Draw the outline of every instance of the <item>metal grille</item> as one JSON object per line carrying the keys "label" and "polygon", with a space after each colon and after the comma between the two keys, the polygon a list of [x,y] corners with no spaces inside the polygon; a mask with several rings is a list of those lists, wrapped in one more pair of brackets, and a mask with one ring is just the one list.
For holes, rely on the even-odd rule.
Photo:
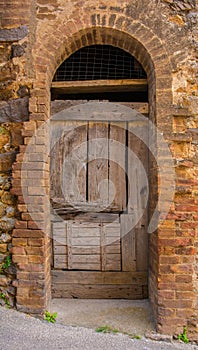
{"label": "metal grille", "polygon": [[67,59],[63,62],[57,70],[53,80],[56,81],[73,81],[92,80],[115,79],[146,79],[146,74],[140,63],[132,56],[128,53],[121,49],[108,45],[94,45],[92,46],[84,47],[73,54]]}

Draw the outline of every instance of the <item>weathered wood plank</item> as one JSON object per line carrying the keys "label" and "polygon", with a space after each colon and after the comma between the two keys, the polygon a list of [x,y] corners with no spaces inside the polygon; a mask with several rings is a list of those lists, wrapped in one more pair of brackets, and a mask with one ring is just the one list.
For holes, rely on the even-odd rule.
{"label": "weathered wood plank", "polygon": [[67,243],[66,225],[67,224],[63,221],[59,222],[56,222],[52,223],[52,232],[53,244],[54,248],[56,246],[66,245]]}
{"label": "weathered wood plank", "polygon": [[75,94],[79,93],[108,92],[114,92],[122,90],[123,91],[147,91],[147,79],[125,79],[123,80],[102,80],[80,81],[68,81],[52,82],[51,88],[53,92],[60,94]]}
{"label": "weathered wood plank", "polygon": [[86,283],[93,284],[110,284],[121,285],[119,284],[147,285],[147,278],[148,274],[145,272],[108,272],[110,271],[105,272],[99,271],[95,272],[77,271],[62,271],[52,270],[51,275],[52,273],[52,282],[55,284],[60,284],[64,283],[71,284],[88,284]]}
{"label": "weathered wood plank", "polygon": [[[87,133],[87,123],[77,122],[72,121],[72,122],[67,121],[67,125],[72,127],[71,131],[64,135],[64,148],[63,169],[63,173],[62,183],[64,195],[66,199],[69,203],[74,204],[77,202],[86,202],[86,171],[87,153],[86,149]],[[85,149],[82,150],[82,144],[85,144]]]}
{"label": "weathered wood plank", "polygon": [[101,270],[104,271],[106,270],[106,231],[104,225],[101,226],[101,232],[100,230],[101,236],[101,243],[100,241],[101,249]]}
{"label": "weathered wood plank", "polygon": [[118,243],[116,242],[112,244],[108,245],[106,245],[106,254],[110,254],[114,253],[116,254],[120,254],[120,239]]}
{"label": "weathered wood plank", "polygon": [[109,262],[108,261],[107,259],[106,266],[106,271],[120,271],[121,269],[120,262],[120,258],[118,261],[114,260],[113,260]]}
{"label": "weathered wood plank", "polygon": [[104,123],[97,123],[89,122],[89,126],[88,133],[89,136],[88,149],[88,199],[89,203],[99,203],[102,209],[108,206],[108,123],[102,122]]}
{"label": "weathered wood plank", "polygon": [[[121,269],[121,262],[120,241],[120,223],[113,223],[111,224],[103,225],[102,229],[103,231],[103,238],[102,242],[103,246],[101,247],[102,249],[102,267],[103,271],[120,271]],[[114,248],[116,244],[116,251],[117,249],[116,253]]]}
{"label": "weathered wood plank", "polygon": [[[87,122],[78,121],[67,121],[63,123],[58,123],[53,127],[51,129],[51,163],[50,167],[51,179],[51,198],[57,197],[70,203],[81,202],[86,202],[86,171],[87,153],[86,149],[87,133]],[[79,148],[83,143],[83,147]]]}
{"label": "weathered wood plank", "polygon": [[72,224],[71,222],[67,222],[67,238],[68,254],[68,270],[72,270],[73,266],[73,260],[72,243],[73,243],[72,240]]}
{"label": "weathered wood plank", "polygon": [[100,261],[99,263],[93,263],[85,262],[87,263],[78,262],[80,263],[76,262],[72,262],[73,270],[77,270],[92,271],[100,271],[101,269],[101,265]]}
{"label": "weathered wood plank", "polygon": [[125,214],[121,215],[121,232],[122,260],[122,270],[125,271],[135,271],[136,269],[136,260],[135,239],[135,230],[133,226],[133,216],[130,214]]}
{"label": "weathered wood plank", "polygon": [[72,237],[87,236],[100,236],[100,225],[101,224],[97,223],[81,222],[71,221],[72,225]]}
{"label": "weathered wood plank", "polygon": [[68,267],[67,260],[67,256],[66,254],[64,255],[54,255],[54,268],[57,269],[55,268],[60,269],[66,269]]}
{"label": "weathered wood plank", "polygon": [[99,264],[100,266],[100,255],[98,254],[91,254],[87,255],[81,254],[75,255],[77,254],[73,254],[73,264],[76,263],[88,263]]}
{"label": "weathered wood plank", "polygon": [[100,246],[74,246],[73,244],[72,249],[72,253],[78,255],[83,254],[87,254],[88,256],[94,254],[100,254]]}
{"label": "weathered wood plank", "polygon": [[113,184],[109,188],[109,197],[112,209],[113,211],[113,206],[118,207],[119,211],[123,211],[126,206],[126,156],[125,158],[126,150],[126,123],[121,123],[111,122],[109,125],[110,130],[109,133],[109,175],[110,185]]}
{"label": "weathered wood plank", "polygon": [[91,285],[89,284],[85,285],[81,284],[77,285],[70,285],[61,284],[57,285],[52,285],[52,296],[58,298],[82,298],[87,299],[85,298],[92,299],[121,299],[143,299],[144,297],[142,286],[132,285],[118,285],[120,286],[112,285]]}
{"label": "weathered wood plank", "polygon": [[129,148],[134,152],[137,157],[137,160],[134,159],[133,165],[129,162],[131,179],[134,179],[134,183],[132,180],[132,193],[130,194],[129,207],[129,212],[133,212],[134,218],[136,222],[135,229],[136,251],[136,265],[137,271],[146,271],[148,267],[148,245],[147,224],[148,216],[147,212],[148,188],[148,149],[146,143],[148,144],[148,124],[146,120],[136,123],[129,123],[129,134],[128,138]]}
{"label": "weathered wood plank", "polygon": [[[51,102],[51,113],[52,115],[66,109],[70,108],[72,106],[86,103],[89,101],[85,100],[69,100],[71,101],[65,100],[54,100],[52,101]],[[149,111],[148,107],[149,107],[147,102],[119,102],[119,105],[124,105],[136,110],[137,111],[143,114],[145,114],[147,115]],[[108,102],[111,103],[113,102]]]}
{"label": "weathered wood plank", "polygon": [[67,255],[68,251],[67,246],[65,245],[54,245],[54,255]]}
{"label": "weathered wood plank", "polygon": [[148,267],[148,235],[146,229],[146,227],[137,227],[136,230],[136,251],[137,249],[136,257],[136,261],[137,271],[147,271]]}
{"label": "weathered wood plank", "polygon": [[100,237],[81,237],[79,238],[73,238],[72,241],[72,246],[99,246],[100,244]]}

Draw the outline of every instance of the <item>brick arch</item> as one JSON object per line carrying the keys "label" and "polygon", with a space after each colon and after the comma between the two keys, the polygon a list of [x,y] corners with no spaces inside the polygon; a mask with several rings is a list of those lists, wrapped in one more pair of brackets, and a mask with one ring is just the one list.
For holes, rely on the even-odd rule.
{"label": "brick arch", "polygon": [[[53,60],[49,66],[48,74],[49,80],[52,80],[55,72],[59,65],[73,53],[83,47],[96,44],[109,44],[120,48],[128,52],[138,60],[142,65],[148,76],[148,82],[154,82],[156,79],[156,89],[163,90],[171,89],[172,80],[171,77],[171,67],[169,58],[159,38],[148,28],[138,22],[133,22],[126,30],[122,31],[121,29],[97,26],[99,27],[90,27],[76,31],[69,37],[63,38],[58,49],[53,52]],[[166,76],[166,85],[162,84]],[[167,76],[169,77],[167,82]]]}
{"label": "brick arch", "polygon": [[129,35],[128,33],[122,32],[116,29],[100,27],[95,27],[82,30],[76,33],[63,44],[63,48],[59,51],[63,53],[56,57],[55,65],[51,71],[52,77],[60,64],[72,54],[83,47],[88,46],[99,44],[101,45],[104,44],[112,45],[128,52],[133,56],[137,58],[138,60],[143,66],[143,67],[149,76],[154,68],[153,63],[147,51],[138,40]]}
{"label": "brick arch", "polygon": [[[27,144],[30,136],[33,134],[33,130],[49,117],[50,88],[54,73],[60,64],[73,53],[82,47],[95,44],[109,44],[125,50],[135,57],[142,65],[148,76],[149,91],[150,113],[151,119],[155,120],[155,113],[157,109],[156,121],[158,126],[163,128],[163,121],[166,116],[164,110],[165,103],[171,105],[172,101],[171,80],[171,73],[169,59],[160,40],[153,34],[151,30],[140,23],[136,21],[131,22],[125,16],[122,22],[116,21],[114,26],[104,26],[96,23],[94,18],[91,16],[82,23],[75,20],[68,22],[67,25],[60,24],[45,40],[45,36],[38,38],[35,44],[33,52],[35,59],[36,78],[31,92],[30,105],[30,121],[24,124],[24,129],[23,133],[25,142]],[[40,313],[45,309],[50,297],[50,258],[49,239],[37,226],[28,215],[22,196],[19,200],[19,209],[22,219],[22,228],[16,226],[13,238],[24,238],[28,240],[28,244],[41,244],[43,254],[33,246],[32,250],[35,254],[34,258],[31,257],[31,250],[29,249],[24,261],[24,268],[22,265],[20,255],[16,249],[13,255],[14,260],[20,266],[16,276],[20,281],[17,291],[17,308],[32,313]],[[41,222],[47,221],[47,215],[49,215],[49,207],[45,207],[39,193],[45,193],[49,188],[49,184],[46,180],[49,176],[46,159],[41,162],[46,151],[47,136],[44,132],[39,139],[35,141],[35,150],[39,149],[38,154],[36,150],[33,155],[31,155],[29,164],[27,164],[27,170],[35,169],[34,172],[38,171],[41,182],[38,181],[38,185],[28,189],[28,200],[34,204],[41,202],[41,212],[36,215]],[[154,311],[157,316],[157,274],[155,270],[151,275],[150,281],[150,285],[153,295],[151,295],[152,303],[156,308]],[[42,272],[42,281],[38,290],[36,285],[31,280],[31,271]],[[152,252],[157,248],[157,236],[152,236]],[[27,298],[23,298],[23,288],[26,288]],[[158,256],[155,255],[153,265],[158,263]],[[32,237],[38,237],[38,242],[33,242]],[[39,162],[32,168],[34,160]],[[24,269],[27,273],[26,276],[20,269]],[[36,263],[40,262],[39,271]],[[18,189],[16,184],[15,193],[17,194]],[[30,290],[27,291],[26,284]],[[24,281],[20,282],[23,277]]]}
{"label": "brick arch", "polygon": [[159,38],[152,32],[152,30],[136,20],[134,21],[123,15],[120,22],[119,17],[112,26],[102,26],[99,19],[97,24],[93,13],[89,18],[85,17],[80,22],[78,17],[67,23],[66,25],[60,24],[56,31],[50,33],[50,34],[41,36],[35,46],[34,51],[37,81],[42,76],[48,87],[52,80],[55,72],[61,63],[73,53],[82,47],[97,44],[107,44],[116,46],[128,52],[136,58],[142,65],[147,74],[149,83],[153,85],[156,81],[156,88],[160,96],[162,91],[169,92],[169,98],[172,102],[172,93],[171,88],[172,84],[171,73],[171,65],[169,57],[163,44]]}

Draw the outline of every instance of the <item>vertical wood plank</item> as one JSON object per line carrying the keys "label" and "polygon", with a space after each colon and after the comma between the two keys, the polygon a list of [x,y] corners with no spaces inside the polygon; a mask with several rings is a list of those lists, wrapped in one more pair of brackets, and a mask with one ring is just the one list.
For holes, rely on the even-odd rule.
{"label": "vertical wood plank", "polygon": [[54,262],[54,268],[67,268],[68,264],[67,263],[67,238],[66,223],[63,221],[59,222],[54,222],[52,225],[53,246]]}
{"label": "vertical wood plank", "polygon": [[106,269],[106,265],[107,261],[106,260],[106,233],[104,225],[101,225],[100,234],[101,239],[100,243],[101,249],[101,271],[105,271]]}
{"label": "vertical wood plank", "polygon": [[148,216],[147,212],[148,180],[148,149],[144,142],[148,143],[148,124],[146,119],[143,121],[138,121],[130,122],[128,127],[129,131],[128,141],[129,147],[135,154],[137,156],[133,159],[129,158],[128,163],[128,170],[130,182],[129,186],[132,186],[129,190],[129,208],[128,212],[133,213],[136,224],[135,230],[136,244],[136,265],[137,271],[146,271],[148,266],[148,245],[147,224]]}
{"label": "vertical wood plank", "polygon": [[135,229],[133,225],[134,223],[134,219],[132,214],[122,214],[121,217],[121,237],[122,265],[122,271],[136,271],[136,244],[135,240],[136,238],[135,233]]}
{"label": "vertical wood plank", "polygon": [[102,263],[103,267],[103,271],[120,271],[121,269],[121,259],[120,238],[120,223],[112,223],[103,226],[104,238],[103,237],[105,244],[104,246],[102,259],[103,259]]}
{"label": "vertical wood plank", "polygon": [[74,204],[81,202],[86,202],[86,173],[87,151],[87,123],[73,121],[71,122],[67,122],[68,129],[71,125],[71,130],[64,134],[64,145],[63,168],[63,187],[64,193],[69,202]]}
{"label": "vertical wood plank", "polygon": [[86,202],[86,173],[87,151],[87,122],[77,121],[65,121],[52,128],[51,142],[54,146],[51,153],[51,189],[52,187],[51,196],[53,197],[62,198],[66,197],[67,202]]}
{"label": "vertical wood plank", "polygon": [[[108,205],[108,123],[102,122],[103,123],[89,122],[89,128],[88,133],[89,137],[88,150],[88,199],[89,203],[97,203],[105,207]],[[99,140],[101,138],[104,140]]]}
{"label": "vertical wood plank", "polygon": [[72,261],[72,223],[71,221],[67,221],[67,239],[68,255],[68,270],[72,270],[73,266]]}
{"label": "vertical wood plank", "polygon": [[[125,158],[126,152],[126,123],[122,123],[110,122],[109,145],[109,180],[113,183],[115,191],[112,197],[110,192],[108,197],[113,199],[111,205],[113,211],[115,206],[115,210],[121,211],[125,210],[126,206],[126,156]],[[109,191],[111,192],[111,185]]]}

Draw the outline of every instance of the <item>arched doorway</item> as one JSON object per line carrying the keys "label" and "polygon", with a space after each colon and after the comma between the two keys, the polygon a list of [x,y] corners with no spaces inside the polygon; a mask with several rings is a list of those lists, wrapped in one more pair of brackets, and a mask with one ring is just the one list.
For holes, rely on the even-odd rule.
{"label": "arched doorway", "polygon": [[148,144],[148,103],[147,76],[140,63],[126,51],[110,45],[92,45],[81,49],[72,54],[57,70],[52,83],[51,122],[51,190],[50,198],[53,209],[52,222],[52,297],[98,298],[115,298],[142,299],[148,296],[147,278],[148,272],[148,238],[147,234],[148,206]]}

